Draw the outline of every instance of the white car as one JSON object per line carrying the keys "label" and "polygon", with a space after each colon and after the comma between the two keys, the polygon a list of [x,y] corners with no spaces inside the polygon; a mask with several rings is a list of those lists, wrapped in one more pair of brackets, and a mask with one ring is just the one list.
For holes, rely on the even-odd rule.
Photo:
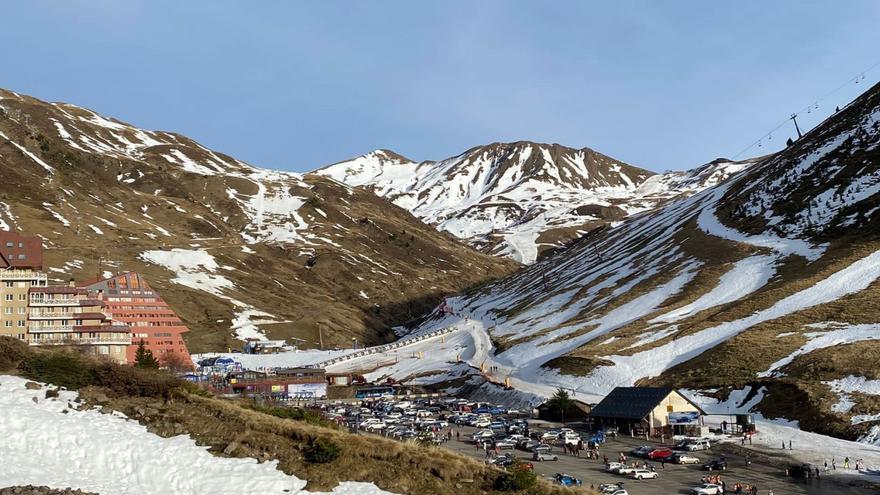
{"label": "white car", "polygon": [[609,472],[617,472],[615,471],[624,465],[618,462],[610,462],[606,465],[605,470]]}
{"label": "white car", "polygon": [[384,429],[388,427],[387,426],[384,422],[380,422],[376,423],[371,423],[369,424],[364,428],[368,431],[379,431]]}
{"label": "white car", "polygon": [[707,450],[711,448],[711,444],[710,444],[709,440],[703,439],[704,440],[693,441],[688,443],[684,448],[688,451],[692,451]]}
{"label": "white car", "polygon": [[723,488],[719,485],[707,483],[700,484],[701,485],[690,490],[690,495],[721,495],[724,493]]}
{"label": "white car", "polygon": [[546,432],[542,434],[541,439],[542,440],[555,440],[559,438],[559,432],[551,430]]}
{"label": "white car", "polygon": [[691,455],[683,454],[674,454],[672,457],[672,461],[678,464],[698,464],[701,462],[700,458]]}
{"label": "white car", "polygon": [[367,428],[369,425],[378,423],[382,423],[382,420],[381,420],[377,418],[367,418],[359,424],[360,429],[361,428]]}
{"label": "white car", "polygon": [[494,436],[494,432],[490,430],[481,430],[477,431],[472,434],[472,439],[475,440],[488,438],[492,438]]}
{"label": "white car", "polygon": [[655,479],[658,477],[658,473],[649,470],[643,469],[636,469],[631,473],[631,477],[636,480],[651,479]]}
{"label": "white car", "polygon": [[490,426],[491,425],[491,421],[487,419],[482,418],[474,422],[473,426],[479,428],[486,428]]}
{"label": "white car", "polygon": [[620,466],[611,472],[613,472],[617,474],[624,475],[629,475],[635,472],[636,468],[624,465]]}

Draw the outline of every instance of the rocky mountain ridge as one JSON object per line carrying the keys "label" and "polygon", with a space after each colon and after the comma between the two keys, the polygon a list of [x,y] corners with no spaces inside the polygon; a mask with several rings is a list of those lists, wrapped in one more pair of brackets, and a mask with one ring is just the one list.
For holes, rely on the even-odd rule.
{"label": "rocky mountain ridge", "polygon": [[326,178],[262,169],[210,149],[177,133],[143,130],[74,105],[49,103],[0,89],[0,168],[5,176],[0,188],[0,227],[44,236],[49,275],[61,283],[72,277],[83,280],[126,270],[142,271],[192,328],[187,340],[193,352],[239,347],[242,339],[268,337],[307,347],[383,342],[395,338],[390,328],[433,307],[446,295],[510,272],[516,264],[478,253],[458,241],[427,226],[406,211],[368,192],[354,189]]}
{"label": "rocky mountain ridge", "polygon": [[620,221],[627,216],[654,208],[672,198],[688,195],[720,182],[753,162],[732,162],[720,159],[690,171],[658,174],[626,164],[588,148],[576,149],[560,145],[522,141],[510,143],[496,143],[472,148],[454,157],[439,161],[414,162],[389,150],[377,150],[362,156],[317,170],[315,174],[327,176],[351,186],[363,186],[405,208],[426,222],[467,241],[479,249],[527,264],[533,263],[544,251],[557,248],[601,226]]}

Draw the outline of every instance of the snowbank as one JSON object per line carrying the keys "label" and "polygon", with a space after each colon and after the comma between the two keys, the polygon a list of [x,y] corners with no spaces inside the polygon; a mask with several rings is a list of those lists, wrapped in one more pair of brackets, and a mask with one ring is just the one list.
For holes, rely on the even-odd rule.
{"label": "snowbank", "polygon": [[[45,399],[45,390],[27,390],[24,379],[10,376],[0,376],[0,433],[4,440],[0,444],[0,486],[45,485],[58,489],[69,487],[106,495],[124,494],[157,495],[198,493],[227,494],[310,493],[303,491],[307,481],[286,475],[277,469],[277,461],[259,463],[254,459],[219,458],[211,455],[205,447],[200,447],[188,436],[163,438],[148,432],[145,427],[118,414],[103,414],[95,409],[80,411],[73,409],[76,392],[62,391],[58,399]],[[348,483],[338,485],[331,493],[339,495],[378,495],[387,493],[368,483]]]}

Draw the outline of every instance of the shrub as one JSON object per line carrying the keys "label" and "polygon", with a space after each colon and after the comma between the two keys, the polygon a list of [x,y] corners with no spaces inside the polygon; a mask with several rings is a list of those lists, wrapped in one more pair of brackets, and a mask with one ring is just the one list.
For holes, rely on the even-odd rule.
{"label": "shrub", "polygon": [[105,387],[117,395],[170,398],[176,390],[186,390],[197,394],[201,390],[193,384],[184,381],[162,370],[137,368],[98,360],[73,352],[36,352],[27,356],[18,366],[23,376],[33,380],[73,389],[78,389],[89,386]]}
{"label": "shrub", "polygon": [[316,412],[301,408],[283,407],[272,407],[250,406],[253,410],[266,414],[274,416],[279,418],[300,421],[319,426],[337,428],[336,424],[326,419]]}
{"label": "shrub", "polygon": [[339,457],[341,453],[341,449],[337,444],[330,440],[319,438],[311,438],[303,451],[303,455],[305,460],[310,463],[322,464],[331,462]]}
{"label": "shrub", "polygon": [[78,354],[67,352],[62,353],[35,353],[27,357],[19,364],[19,368],[25,377],[38,381],[65,387],[71,389],[76,389],[95,384],[96,376],[90,361]]}
{"label": "shrub", "polygon": [[510,471],[503,474],[495,481],[495,489],[501,491],[517,491],[528,490],[534,487],[537,482],[537,475],[526,467],[523,463],[519,462],[510,468]]}
{"label": "shrub", "polygon": [[0,371],[10,371],[16,368],[20,362],[26,358],[30,353],[30,349],[26,343],[18,339],[11,337],[0,337]]}

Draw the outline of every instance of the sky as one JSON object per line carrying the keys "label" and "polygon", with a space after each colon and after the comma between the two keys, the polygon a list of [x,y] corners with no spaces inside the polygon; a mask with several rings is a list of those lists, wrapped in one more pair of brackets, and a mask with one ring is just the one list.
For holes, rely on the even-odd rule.
{"label": "sky", "polygon": [[691,168],[718,157],[743,158],[773,151],[795,132],[786,124],[758,146],[743,150],[794,113],[836,88],[843,87],[797,118],[803,129],[811,127],[880,79],[880,66],[866,72],[864,82],[842,84],[880,60],[880,1],[744,1],[732,2],[624,0],[600,2],[572,1],[263,1],[66,0],[4,3],[1,35],[0,86],[45,100],[70,102],[145,128],[180,132],[208,146],[258,166],[303,172],[381,148],[391,149],[414,160],[441,159],[490,142],[528,140],[591,148],[631,164],[656,171]]}

